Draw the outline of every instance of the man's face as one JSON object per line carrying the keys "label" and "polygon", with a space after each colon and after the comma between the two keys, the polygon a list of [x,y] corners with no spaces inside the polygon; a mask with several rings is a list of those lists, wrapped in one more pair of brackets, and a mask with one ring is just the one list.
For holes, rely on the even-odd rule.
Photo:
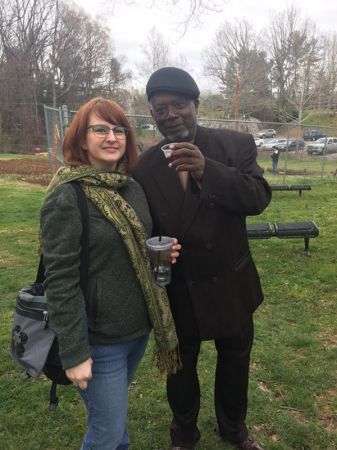
{"label": "man's face", "polygon": [[197,118],[198,102],[177,94],[159,93],[152,96],[150,100],[151,113],[162,135],[172,142],[180,142],[185,141],[192,142],[194,139],[196,131]]}

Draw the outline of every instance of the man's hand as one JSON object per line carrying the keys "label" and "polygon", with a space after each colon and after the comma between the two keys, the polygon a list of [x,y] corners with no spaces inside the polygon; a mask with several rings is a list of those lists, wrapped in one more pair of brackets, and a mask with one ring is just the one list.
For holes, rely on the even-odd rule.
{"label": "man's hand", "polygon": [[195,180],[195,181],[200,182],[202,181],[204,170],[205,164],[205,160],[203,155],[197,146],[187,142],[183,142],[179,143],[169,144],[172,151],[171,155],[169,158],[169,167],[174,168],[177,172],[184,171],[188,171]]}
{"label": "man's hand", "polygon": [[93,360],[92,362],[92,358],[88,358],[87,360],[78,365],[71,368],[65,370],[66,375],[74,384],[76,386],[83,390],[87,388],[87,383],[92,377],[92,369],[91,371]]}

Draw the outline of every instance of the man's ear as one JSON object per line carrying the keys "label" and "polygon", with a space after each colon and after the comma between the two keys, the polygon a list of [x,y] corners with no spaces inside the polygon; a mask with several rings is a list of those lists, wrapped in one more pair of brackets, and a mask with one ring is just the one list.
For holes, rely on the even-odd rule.
{"label": "man's ear", "polygon": [[197,100],[194,100],[195,108],[197,112],[198,110],[199,104],[199,100],[195,99]]}

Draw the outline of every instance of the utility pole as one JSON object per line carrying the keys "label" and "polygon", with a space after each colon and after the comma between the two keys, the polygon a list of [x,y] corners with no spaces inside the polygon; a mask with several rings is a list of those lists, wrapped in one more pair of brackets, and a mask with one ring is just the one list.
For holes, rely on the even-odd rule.
{"label": "utility pole", "polygon": [[239,101],[240,89],[240,79],[238,71],[236,74],[235,81],[235,86],[233,104],[233,113],[235,122],[235,126],[237,130],[238,128],[239,110],[238,99]]}

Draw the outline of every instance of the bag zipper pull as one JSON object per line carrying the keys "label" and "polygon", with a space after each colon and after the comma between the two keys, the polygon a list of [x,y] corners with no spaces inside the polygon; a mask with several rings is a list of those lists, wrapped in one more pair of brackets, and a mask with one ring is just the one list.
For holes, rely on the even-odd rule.
{"label": "bag zipper pull", "polygon": [[44,329],[47,329],[48,327],[48,322],[49,320],[48,315],[48,311],[44,310],[43,313]]}

